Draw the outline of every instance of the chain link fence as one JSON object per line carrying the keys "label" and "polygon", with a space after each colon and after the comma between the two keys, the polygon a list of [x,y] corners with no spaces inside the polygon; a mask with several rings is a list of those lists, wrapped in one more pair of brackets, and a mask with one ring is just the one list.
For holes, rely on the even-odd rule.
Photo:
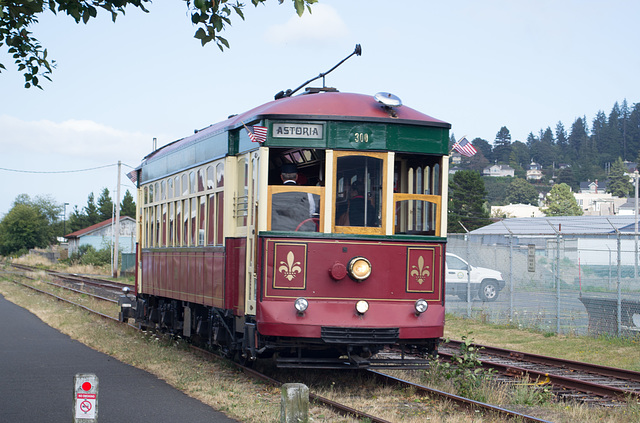
{"label": "chain link fence", "polygon": [[[559,219],[539,218],[523,219],[509,219],[467,234],[449,234],[447,249],[448,259],[447,282],[451,287],[447,289],[446,308],[447,312],[498,324],[508,324],[522,328],[531,328],[547,333],[634,336],[640,333],[640,284],[638,262],[638,238],[635,225],[627,220],[574,218]],[[490,272],[483,268],[500,271],[505,284],[494,299],[482,289],[490,289],[491,285],[482,283]],[[451,253],[471,264],[471,272],[452,268]],[[465,283],[468,291],[451,295],[451,288]]]}

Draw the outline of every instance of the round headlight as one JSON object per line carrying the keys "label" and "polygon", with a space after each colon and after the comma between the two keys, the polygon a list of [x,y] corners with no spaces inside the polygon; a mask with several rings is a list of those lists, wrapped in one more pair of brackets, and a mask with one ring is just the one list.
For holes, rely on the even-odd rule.
{"label": "round headlight", "polygon": [[361,300],[356,303],[356,310],[359,314],[363,314],[367,312],[369,307],[369,305],[367,301]]}
{"label": "round headlight", "polygon": [[420,299],[415,302],[415,309],[417,314],[421,314],[425,312],[428,308],[428,304],[426,300],[422,299]]}
{"label": "round headlight", "polygon": [[372,270],[370,262],[366,258],[362,257],[356,257],[351,259],[348,265],[348,272],[350,276],[355,280],[360,281],[367,279],[370,275]]}
{"label": "round headlight", "polygon": [[305,298],[299,297],[301,298],[296,299],[294,305],[297,311],[300,313],[305,312],[308,307],[308,302]]}

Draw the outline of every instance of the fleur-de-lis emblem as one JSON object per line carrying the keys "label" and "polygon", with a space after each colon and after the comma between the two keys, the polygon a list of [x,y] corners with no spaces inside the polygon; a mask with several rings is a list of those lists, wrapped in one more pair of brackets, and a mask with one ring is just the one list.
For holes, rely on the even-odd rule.
{"label": "fleur-de-lis emblem", "polygon": [[294,279],[298,273],[299,273],[303,270],[300,266],[300,262],[295,261],[295,258],[292,250],[287,255],[287,262],[281,261],[278,270],[284,277],[290,281]]}
{"label": "fleur-de-lis emblem", "polygon": [[425,266],[423,255],[418,258],[418,266],[413,265],[410,275],[415,277],[417,282],[420,284],[422,284],[430,274],[429,266]]}

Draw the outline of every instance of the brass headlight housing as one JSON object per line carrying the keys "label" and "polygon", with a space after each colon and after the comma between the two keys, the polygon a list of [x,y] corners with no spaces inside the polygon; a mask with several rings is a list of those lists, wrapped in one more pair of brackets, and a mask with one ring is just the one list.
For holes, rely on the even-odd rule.
{"label": "brass headlight housing", "polygon": [[366,258],[362,257],[353,257],[349,262],[347,268],[349,276],[353,279],[357,281],[363,281],[367,279],[370,275],[372,271],[371,263]]}

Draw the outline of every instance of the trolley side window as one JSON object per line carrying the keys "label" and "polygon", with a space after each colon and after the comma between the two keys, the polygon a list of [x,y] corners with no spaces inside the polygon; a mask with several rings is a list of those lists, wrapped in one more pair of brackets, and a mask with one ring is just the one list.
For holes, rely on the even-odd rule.
{"label": "trolley side window", "polygon": [[267,230],[276,231],[317,232],[322,228],[323,219],[324,189],[323,185],[324,173],[324,151],[313,149],[279,149],[275,148],[271,150],[268,195],[270,200],[268,209]]}
{"label": "trolley side window", "polygon": [[441,231],[440,226],[441,219],[440,212],[442,203],[441,188],[441,169],[437,157],[426,156],[420,157],[398,154],[396,158],[394,178],[394,202],[395,206],[394,227],[394,233],[401,234],[440,235]]}

